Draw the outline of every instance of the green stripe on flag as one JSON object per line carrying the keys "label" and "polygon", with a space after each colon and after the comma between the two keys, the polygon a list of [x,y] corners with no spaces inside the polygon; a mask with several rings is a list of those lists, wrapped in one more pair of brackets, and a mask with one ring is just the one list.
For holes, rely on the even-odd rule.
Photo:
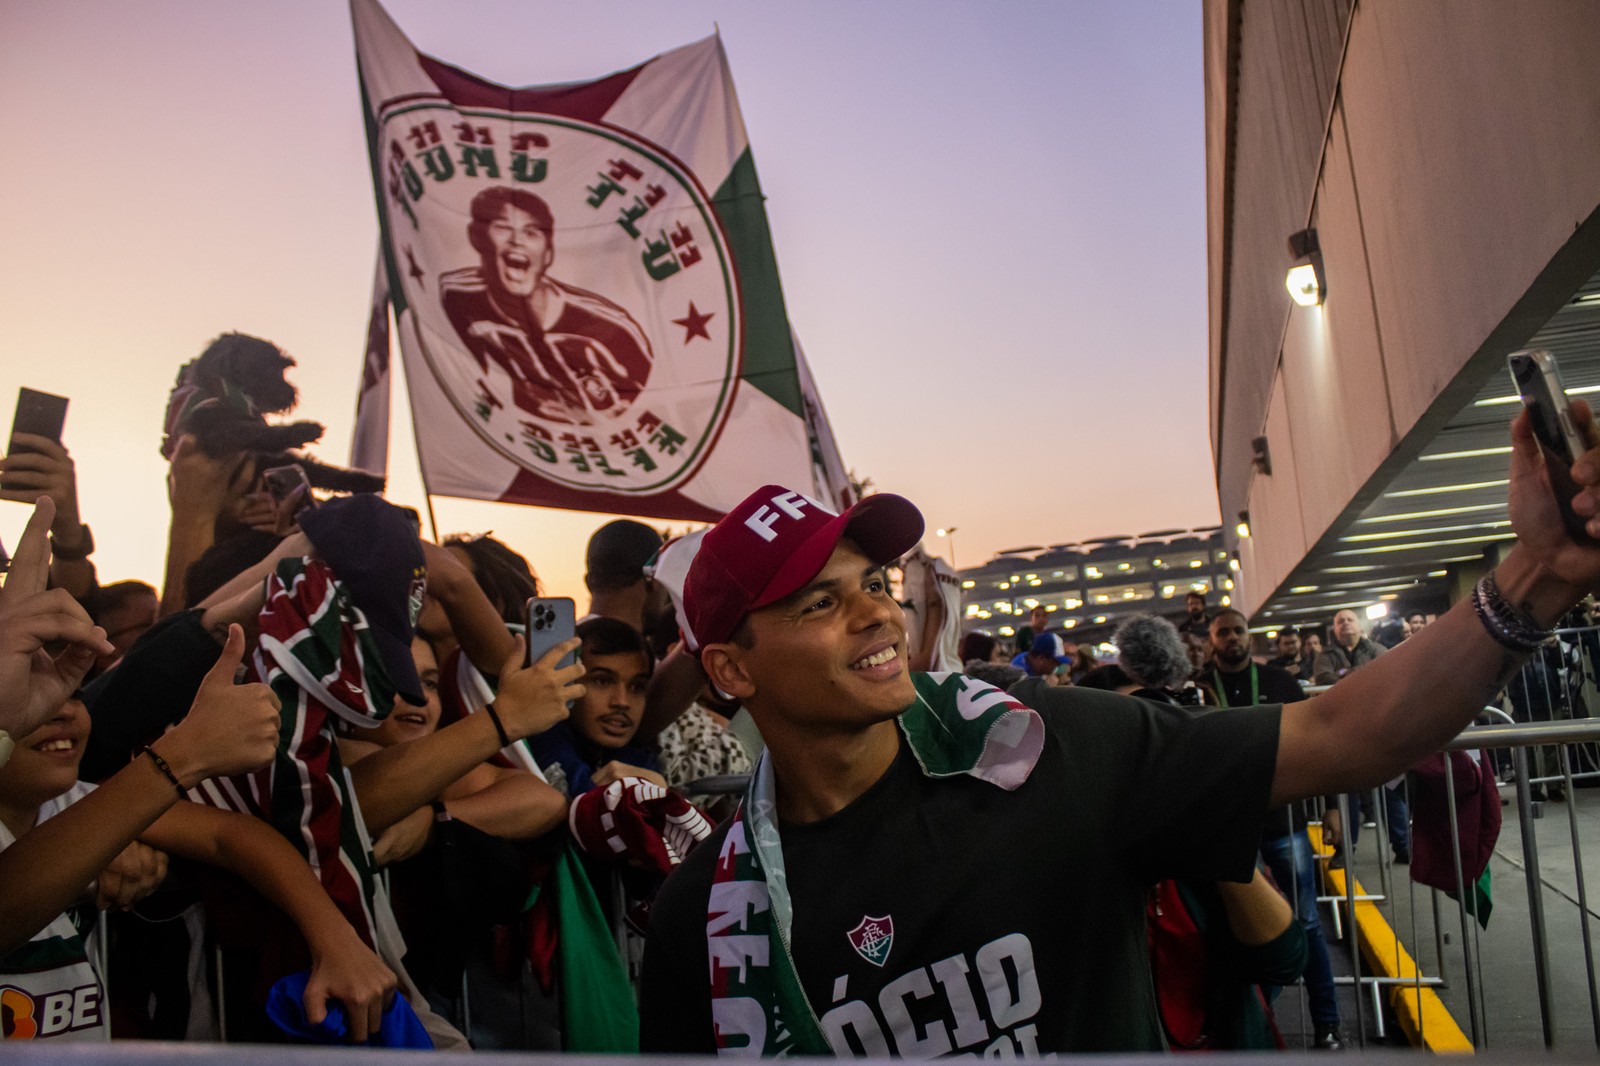
{"label": "green stripe on flag", "polygon": [[727,236],[740,283],[745,337],[742,378],[801,419],[804,413],[793,345],[764,203],[750,149],[746,148],[713,196],[712,205]]}

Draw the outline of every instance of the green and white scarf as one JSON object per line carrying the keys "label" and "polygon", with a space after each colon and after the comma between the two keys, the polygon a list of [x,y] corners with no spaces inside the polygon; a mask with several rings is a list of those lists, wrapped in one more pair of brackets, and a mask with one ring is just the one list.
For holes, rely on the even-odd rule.
{"label": "green and white scarf", "polygon": [[[845,1052],[830,1046],[803,991],[789,948],[792,912],[777,822],[775,792],[770,760],[763,754],[721,848],[710,891],[707,926],[714,1035],[720,1054],[780,1056]],[[921,771],[930,778],[970,775],[1007,790],[1014,790],[1028,778],[1044,746],[1043,718],[997,688],[959,673],[912,674],[917,699],[897,719]]]}

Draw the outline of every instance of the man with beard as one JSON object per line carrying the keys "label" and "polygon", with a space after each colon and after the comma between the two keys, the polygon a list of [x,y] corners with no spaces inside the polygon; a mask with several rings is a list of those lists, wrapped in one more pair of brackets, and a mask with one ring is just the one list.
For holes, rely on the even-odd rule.
{"label": "man with beard", "polygon": [[1306,652],[1302,645],[1302,637],[1295,627],[1286,627],[1279,632],[1276,644],[1279,655],[1267,661],[1269,665],[1281,668],[1297,679],[1310,679],[1315,657]]}
{"label": "man with beard", "polygon": [[1236,609],[1224,608],[1211,617],[1209,633],[1212,667],[1203,677],[1203,682],[1212,689],[1220,707],[1238,707],[1295,702],[1305,698],[1300,686],[1288,672],[1280,667],[1255,663],[1250,656],[1248,627],[1245,617]]}
{"label": "man with beard", "polygon": [[[1345,1047],[1327,944],[1321,933],[1312,850],[1305,830],[1307,815],[1303,801],[1272,809],[1262,829],[1261,852],[1279,886],[1289,895],[1306,933],[1308,951],[1304,976],[1314,1028],[1313,1047],[1331,1051]],[[1212,666],[1206,678],[1221,708],[1297,702],[1307,698],[1292,675],[1279,666],[1251,661],[1247,623],[1241,612],[1225,607],[1212,618],[1209,636]],[[1339,812],[1331,806],[1324,826],[1335,836]]]}
{"label": "man with beard", "polygon": [[1207,643],[1211,617],[1208,612],[1205,594],[1197,591],[1190,591],[1185,598],[1187,617],[1178,627],[1180,633],[1189,641],[1203,647]]}
{"label": "man with beard", "polygon": [[553,260],[553,217],[543,199],[525,190],[496,185],[473,197],[468,237],[481,259],[480,266],[443,273],[439,279],[441,305],[456,331],[482,370],[494,362],[511,378],[515,406],[529,413],[560,423],[587,425],[618,416],[638,397],[654,364],[648,338],[625,310],[609,300],[551,278],[547,272]]}

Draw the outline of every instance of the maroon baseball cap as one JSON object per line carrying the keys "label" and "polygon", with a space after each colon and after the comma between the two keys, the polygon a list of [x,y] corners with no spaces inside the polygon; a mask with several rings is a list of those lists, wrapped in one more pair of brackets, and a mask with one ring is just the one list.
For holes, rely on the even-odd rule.
{"label": "maroon baseball cap", "polygon": [[741,622],[752,611],[775,602],[801,589],[823,569],[839,540],[848,536],[870,560],[883,565],[895,561],[918,543],[925,527],[922,515],[912,503],[899,495],[879,494],[866,497],[840,515],[805,495],[778,485],[767,485],[754,492],[705,533],[684,583],[683,604],[692,642],[700,646],[728,641]]}

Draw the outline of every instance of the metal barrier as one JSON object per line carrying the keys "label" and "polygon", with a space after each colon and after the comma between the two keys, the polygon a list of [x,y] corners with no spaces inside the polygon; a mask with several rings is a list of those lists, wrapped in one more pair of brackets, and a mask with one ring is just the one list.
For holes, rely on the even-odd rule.
{"label": "metal barrier", "polygon": [[[1588,717],[1600,694],[1600,627],[1558,629],[1558,638],[1534,655],[1507,687],[1504,707],[1486,707],[1484,713],[1494,723],[1469,727],[1445,747],[1450,751],[1489,751],[1504,781],[1515,788],[1515,826],[1520,838],[1520,861],[1502,844],[1494,858],[1522,869],[1526,890],[1529,936],[1526,956],[1500,961],[1501,978],[1485,980],[1484,932],[1465,903],[1474,887],[1463,882],[1453,773],[1444,775],[1455,878],[1455,898],[1461,942],[1461,985],[1473,1046],[1489,1048],[1494,1026],[1485,999],[1486,987],[1500,995],[1517,984],[1503,974],[1530,960],[1543,1045],[1553,1049],[1563,1016],[1557,1015],[1556,998],[1578,986],[1567,959],[1568,980],[1554,981],[1548,907],[1571,903],[1584,978],[1594,1043],[1600,1046],[1600,1003],[1583,853],[1585,823],[1580,822],[1578,807],[1600,804],[1600,792],[1581,795],[1579,785],[1600,782],[1600,721]],[[1340,929],[1359,903],[1378,904],[1393,929],[1400,927],[1387,848],[1386,803],[1375,802],[1379,892],[1357,892],[1353,857],[1342,895],[1323,894],[1318,899],[1331,905],[1334,928]],[[1380,989],[1396,985],[1449,990],[1452,986],[1445,948],[1451,934],[1445,930],[1439,893],[1430,889],[1435,973],[1424,977],[1420,964],[1406,981],[1362,974],[1362,960],[1354,936],[1348,941],[1352,977],[1344,980],[1370,990],[1372,1006],[1381,1007]],[[1537,827],[1552,801],[1566,801],[1573,892],[1551,883],[1542,868]],[[1416,884],[1407,879],[1406,907],[1413,951],[1419,942]],[[1364,1040],[1366,995],[1356,996],[1357,1032]],[[1382,1011],[1375,1011],[1376,1033],[1383,1036]],[[1412,798],[1408,780],[1402,793],[1409,811]],[[1588,829],[1591,848],[1597,842],[1592,828]],[[1323,686],[1306,689],[1313,694],[1327,690]],[[1343,825],[1353,824],[1346,812]]]}
{"label": "metal barrier", "polygon": [[[1491,706],[1483,713],[1497,722],[1468,728],[1445,746],[1452,751],[1503,750],[1515,785],[1521,861],[1527,889],[1530,948],[1544,1046],[1555,1048],[1558,1025],[1555,1003],[1561,991],[1552,979],[1549,920],[1535,823],[1543,817],[1554,785],[1566,796],[1575,893],[1557,892],[1576,907],[1591,1024],[1596,1044],[1600,1044],[1600,1003],[1578,811],[1578,782],[1600,778],[1595,749],[1600,747],[1600,721],[1586,716],[1600,661],[1600,629],[1562,630],[1579,649],[1576,659],[1565,645],[1533,659],[1518,678],[1512,712]],[[1432,973],[1424,975],[1420,960],[1409,977],[1365,972],[1356,935],[1347,938],[1351,976],[1337,979],[1346,987],[1356,987],[1355,1038],[1365,1045],[1369,1010],[1379,1039],[1385,1035],[1383,994],[1395,988],[1453,990],[1441,894],[1429,889],[1434,955]],[[1388,858],[1385,803],[1375,802],[1379,892],[1357,891],[1355,847],[1347,848],[1349,872],[1341,895],[1318,893],[1317,900],[1329,906],[1335,932],[1341,936],[1347,922],[1353,931],[1358,903],[1383,907],[1392,930],[1408,923],[1414,951],[1420,939],[1415,883],[1407,879],[1408,922],[1398,921],[1392,864]],[[1461,957],[1460,978],[1474,1047],[1488,1049],[1493,1029],[1485,1002],[1483,931],[1465,904],[1468,893],[1458,847],[1453,853]],[[699,794],[734,794],[744,791],[748,775],[731,775],[694,781],[686,789]],[[623,958],[637,966],[637,947],[622,927],[619,882],[608,886],[619,919],[615,931]],[[1445,773],[1452,843],[1458,842],[1453,774]],[[109,1057],[103,1050],[87,1061],[143,1058],[120,1051]],[[1339,799],[1345,827],[1354,825],[1346,796]],[[1546,763],[1553,772],[1533,774],[1534,762]],[[1583,799],[1600,808],[1600,789]],[[1535,788],[1546,785],[1544,801],[1536,797]],[[1411,800],[1409,783],[1403,786],[1408,808]],[[287,1061],[276,1048],[273,1061]]]}

